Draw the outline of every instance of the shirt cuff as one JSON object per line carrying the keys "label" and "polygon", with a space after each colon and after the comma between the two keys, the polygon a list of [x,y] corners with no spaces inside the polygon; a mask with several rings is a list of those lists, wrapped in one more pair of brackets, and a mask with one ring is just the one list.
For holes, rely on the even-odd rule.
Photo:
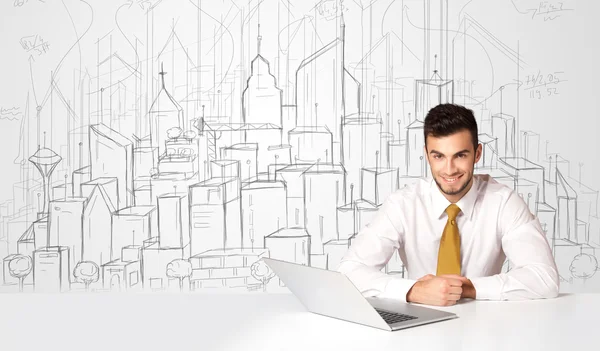
{"label": "shirt cuff", "polygon": [[377,296],[381,298],[386,298],[398,300],[406,303],[406,296],[408,292],[416,282],[416,280],[405,279],[393,277],[388,282],[384,291]]}
{"label": "shirt cuff", "polygon": [[501,291],[503,283],[502,279],[497,275],[482,277],[473,278],[469,278],[475,289],[476,293],[476,300],[501,300],[502,296]]}

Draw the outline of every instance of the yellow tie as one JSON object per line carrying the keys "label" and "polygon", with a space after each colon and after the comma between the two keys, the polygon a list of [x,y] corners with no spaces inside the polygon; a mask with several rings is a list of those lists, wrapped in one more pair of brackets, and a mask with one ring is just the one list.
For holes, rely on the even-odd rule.
{"label": "yellow tie", "polygon": [[455,218],[461,210],[457,205],[452,204],[445,210],[448,215],[448,219],[441,238],[439,249],[438,258],[437,275],[450,274],[454,274],[461,275],[460,241],[459,231]]}

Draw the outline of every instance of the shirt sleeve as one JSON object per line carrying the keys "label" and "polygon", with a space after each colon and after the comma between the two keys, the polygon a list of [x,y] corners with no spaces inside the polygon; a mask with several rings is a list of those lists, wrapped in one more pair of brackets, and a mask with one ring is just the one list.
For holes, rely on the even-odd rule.
{"label": "shirt sleeve", "polygon": [[393,194],[389,196],[379,209],[373,220],[362,229],[357,234],[350,247],[342,259],[337,271],[347,276],[362,294],[367,297],[378,297],[395,299],[406,302],[406,294],[416,281],[402,278],[393,275],[389,275],[381,271],[393,255],[403,244],[403,228],[401,218],[401,209]]}
{"label": "shirt sleeve", "polygon": [[485,277],[470,278],[476,292],[476,299],[487,300],[519,300],[557,297],[559,290],[559,280],[558,271],[549,245],[538,218],[532,214],[524,201],[517,193],[513,191],[499,217],[502,240],[502,248],[513,268],[508,272]]}

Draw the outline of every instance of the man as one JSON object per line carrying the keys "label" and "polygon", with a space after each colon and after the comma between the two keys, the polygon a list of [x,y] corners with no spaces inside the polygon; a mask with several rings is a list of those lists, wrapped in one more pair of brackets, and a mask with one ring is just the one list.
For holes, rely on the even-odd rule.
{"label": "man", "polygon": [[[416,185],[398,190],[387,198],[372,221],[359,232],[337,269],[349,278],[364,295],[398,299],[402,301],[439,306],[453,305],[461,298],[493,300],[513,300],[557,297],[559,288],[559,279],[555,262],[539,221],[529,210],[525,202],[516,192],[487,175],[474,175],[474,167],[481,157],[482,147],[478,142],[478,128],[472,111],[464,107],[451,104],[441,104],[430,110],[424,121],[425,151],[432,175],[431,180],[420,180]],[[408,274],[408,280],[380,272],[397,249]],[[507,257],[513,268],[507,273],[501,273],[503,263]]]}

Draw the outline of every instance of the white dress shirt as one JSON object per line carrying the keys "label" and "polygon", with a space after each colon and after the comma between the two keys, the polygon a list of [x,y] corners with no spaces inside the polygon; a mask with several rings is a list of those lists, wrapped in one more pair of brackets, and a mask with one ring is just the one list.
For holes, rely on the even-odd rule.
{"label": "white dress shirt", "polygon": [[[476,174],[471,189],[456,204],[462,209],[456,220],[458,225],[461,241],[461,275],[470,279],[476,290],[476,299],[495,300],[516,300],[554,297],[558,294],[559,278],[551,250],[538,219],[532,214],[524,201],[516,192],[487,175]],[[379,209],[374,219],[359,232],[337,269],[349,278],[364,296],[374,296],[392,298],[406,302],[406,295],[417,279],[428,274],[436,274],[438,252],[440,240],[447,221],[445,210],[450,203],[439,190],[433,179],[421,179],[416,185],[397,190],[388,197]],[[396,249],[408,273],[407,279],[381,272]],[[510,260],[512,269],[507,273],[501,273],[505,257]]]}

